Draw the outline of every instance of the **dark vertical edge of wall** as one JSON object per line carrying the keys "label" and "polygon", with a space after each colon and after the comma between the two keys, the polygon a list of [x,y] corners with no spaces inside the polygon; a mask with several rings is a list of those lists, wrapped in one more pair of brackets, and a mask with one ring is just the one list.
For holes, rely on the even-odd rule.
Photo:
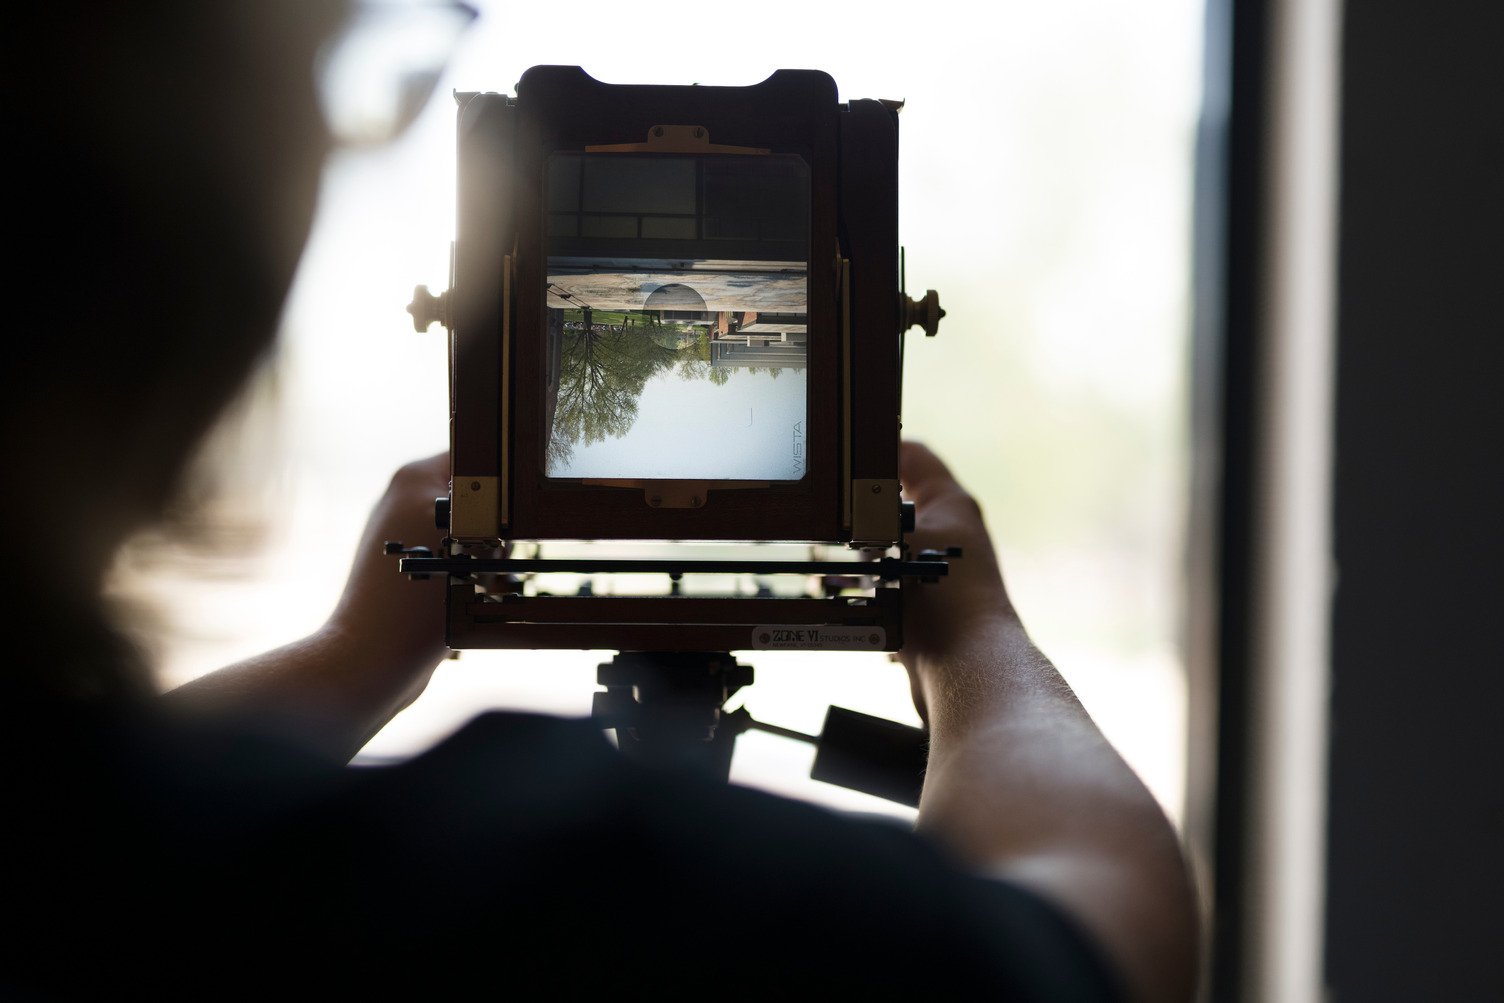
{"label": "dark vertical edge of wall", "polygon": [[1203,979],[1212,1000],[1240,1000],[1246,982],[1247,866],[1252,764],[1250,760],[1250,654],[1255,472],[1258,384],[1257,307],[1263,282],[1263,224],[1267,18],[1267,0],[1207,0],[1203,111],[1197,146],[1193,252],[1192,439],[1192,507],[1187,638],[1191,653],[1190,834],[1206,857],[1212,912],[1210,970]]}
{"label": "dark vertical edge of wall", "polygon": [[1333,674],[1327,870],[1326,977],[1336,999],[1504,1000],[1504,741],[1504,611],[1504,160],[1504,69],[1498,52],[1504,14],[1496,3],[1348,4],[1345,12],[1338,295],[1338,357],[1334,512],[1338,581],[1332,626]]}

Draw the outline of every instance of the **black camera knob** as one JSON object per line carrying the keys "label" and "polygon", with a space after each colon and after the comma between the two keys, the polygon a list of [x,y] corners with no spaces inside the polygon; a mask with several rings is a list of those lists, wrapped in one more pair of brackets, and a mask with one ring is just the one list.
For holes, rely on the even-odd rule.
{"label": "black camera knob", "polygon": [[901,297],[902,319],[901,331],[907,331],[910,327],[918,326],[922,327],[926,336],[931,337],[936,335],[940,321],[945,315],[944,309],[940,307],[938,293],[934,290],[928,290],[922,300],[916,300],[905,295]]}
{"label": "black camera knob", "polygon": [[423,334],[435,321],[449,328],[449,296],[447,292],[434,296],[424,284],[415,287],[412,300],[405,310],[412,316],[415,331]]}
{"label": "black camera knob", "polygon": [[449,496],[440,496],[435,498],[434,505],[435,527],[441,531],[448,533],[450,526],[451,500]]}

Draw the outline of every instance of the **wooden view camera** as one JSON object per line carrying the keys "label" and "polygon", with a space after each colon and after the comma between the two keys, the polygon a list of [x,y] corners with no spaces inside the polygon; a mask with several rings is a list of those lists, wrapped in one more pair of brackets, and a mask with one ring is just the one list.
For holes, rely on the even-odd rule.
{"label": "wooden view camera", "polygon": [[[603,648],[649,651],[721,651],[780,647],[896,649],[900,644],[903,579],[944,574],[938,555],[908,555],[898,475],[902,330],[917,323],[933,334],[941,312],[933,292],[918,304],[902,295],[897,227],[897,106],[874,100],[838,102],[835,81],[819,71],[781,71],[749,87],[608,86],[575,67],[534,67],[518,83],[515,96],[461,93],[458,97],[458,206],[450,291],[435,298],[420,288],[411,307],[420,330],[438,319],[449,329],[453,481],[437,512],[448,537],[442,555],[404,552],[404,572],[449,575],[450,647]],[[645,583],[602,594],[590,585],[600,576]],[[645,560],[637,541],[679,541]],[[771,580],[779,587],[745,588],[737,582]],[[542,583],[574,582],[566,595]]]}

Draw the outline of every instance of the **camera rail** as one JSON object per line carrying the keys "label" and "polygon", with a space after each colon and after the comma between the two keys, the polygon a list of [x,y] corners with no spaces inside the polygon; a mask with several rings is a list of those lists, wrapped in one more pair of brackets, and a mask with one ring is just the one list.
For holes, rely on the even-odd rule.
{"label": "camera rail", "polygon": [[916,559],[886,557],[873,561],[785,561],[596,559],[592,558],[534,559],[402,556],[398,569],[405,574],[428,576],[442,574],[462,577],[479,574],[517,575],[547,573],[602,574],[664,574],[674,577],[693,574],[711,574],[857,576],[889,582],[907,578],[934,580],[949,573],[946,558],[961,556],[955,547],[944,552],[923,550]]}

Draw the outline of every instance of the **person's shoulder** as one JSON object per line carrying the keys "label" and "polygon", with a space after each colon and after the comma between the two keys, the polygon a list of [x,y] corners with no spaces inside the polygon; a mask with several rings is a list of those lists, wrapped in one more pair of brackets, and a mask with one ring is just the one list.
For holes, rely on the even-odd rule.
{"label": "person's shoulder", "polygon": [[[594,723],[514,714],[485,715],[407,767],[413,778],[471,776],[449,807],[467,820],[461,827],[441,826],[451,841],[490,822],[508,839],[506,852],[527,852],[528,881],[511,880],[512,902],[525,903],[529,922],[543,930],[568,930],[606,944],[617,974],[673,982],[725,975],[726,948],[757,962],[735,967],[740,996],[799,984],[836,991],[974,989],[990,987],[1019,1000],[1117,1000],[1112,974],[1091,939],[1053,904],[1020,887],[974,874],[905,823],[888,817],[858,816],[705,777],[638,766],[613,750]],[[666,943],[677,945],[672,972],[662,960]],[[477,809],[476,791],[489,791],[493,805]]]}

